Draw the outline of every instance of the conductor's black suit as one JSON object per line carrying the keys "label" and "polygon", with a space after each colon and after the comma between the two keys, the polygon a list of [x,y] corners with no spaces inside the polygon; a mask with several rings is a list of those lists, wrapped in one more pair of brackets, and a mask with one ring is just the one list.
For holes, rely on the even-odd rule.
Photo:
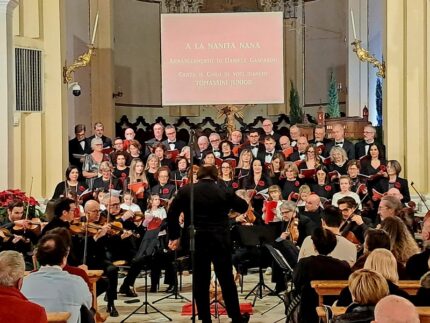
{"label": "conductor's black suit", "polygon": [[[221,287],[227,311],[233,323],[243,322],[240,311],[237,292],[232,273],[232,250],[230,234],[228,213],[232,209],[240,213],[245,213],[248,207],[246,202],[232,193],[227,192],[219,188],[214,180],[203,176],[198,183],[194,184],[194,222],[196,231],[195,240],[194,289],[199,318],[204,322],[211,322],[209,291],[211,272],[211,262],[213,263],[215,272]],[[190,204],[191,188],[189,184],[180,189],[168,212],[169,241],[178,239],[180,234],[180,228],[178,220],[180,213],[184,212],[184,219],[185,229],[190,225]]]}

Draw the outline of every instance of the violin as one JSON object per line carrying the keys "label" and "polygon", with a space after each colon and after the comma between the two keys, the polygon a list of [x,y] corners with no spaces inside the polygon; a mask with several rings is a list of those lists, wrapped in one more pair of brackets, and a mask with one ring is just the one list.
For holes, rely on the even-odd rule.
{"label": "violin", "polygon": [[25,220],[25,223],[27,224],[15,223],[15,224],[13,228],[13,231],[18,232],[30,231],[38,235],[39,234],[41,233],[41,228],[44,223],[41,222],[40,218],[34,218],[30,220]]}
{"label": "violin", "polygon": [[299,222],[298,218],[295,217],[295,218],[289,220],[285,231],[288,235],[288,240],[289,238],[291,242],[296,243],[297,243],[299,237],[299,233],[298,226]]}
{"label": "violin", "polygon": [[0,230],[4,236],[3,241],[5,242],[11,240],[9,239],[14,237],[14,236],[8,229],[4,228],[0,228]]}
{"label": "violin", "polygon": [[70,225],[69,229],[72,235],[86,234],[85,233],[85,232],[89,232],[87,233],[92,236],[96,234],[102,227],[102,225],[100,225],[93,223],[81,222],[77,222]]}

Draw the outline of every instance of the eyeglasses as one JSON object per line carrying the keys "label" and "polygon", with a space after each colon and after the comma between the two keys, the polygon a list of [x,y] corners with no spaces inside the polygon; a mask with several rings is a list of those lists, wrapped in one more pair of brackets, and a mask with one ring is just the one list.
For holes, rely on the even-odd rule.
{"label": "eyeglasses", "polygon": [[219,139],[214,139],[209,141],[212,143],[213,142],[218,142],[221,140]]}
{"label": "eyeglasses", "polygon": [[290,210],[286,211],[281,211],[280,213],[282,214],[286,214],[293,213],[293,211],[288,211]]}

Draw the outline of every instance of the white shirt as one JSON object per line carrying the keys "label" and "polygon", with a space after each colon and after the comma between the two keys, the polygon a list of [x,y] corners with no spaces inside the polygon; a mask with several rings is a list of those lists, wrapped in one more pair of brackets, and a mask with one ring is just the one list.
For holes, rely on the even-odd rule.
{"label": "white shirt", "polygon": [[334,194],[332,198],[332,205],[338,207],[338,201],[342,198],[348,196],[354,198],[354,199],[358,205],[358,209],[361,210],[362,210],[362,206],[360,198],[358,194],[350,191],[346,194],[344,194],[340,192]]}
{"label": "white shirt", "polygon": [[131,210],[133,212],[141,212],[141,209],[137,204],[133,203],[131,205],[125,204],[127,203],[122,203],[120,206],[121,209],[126,210]]}
{"label": "white shirt", "polygon": [[[329,256],[343,261],[347,261],[351,266],[356,262],[357,254],[357,249],[355,245],[342,236],[336,234],[337,242],[335,249],[327,256]],[[311,236],[307,236],[304,240],[301,247],[299,254],[298,259],[299,260],[306,257],[318,255],[317,251],[315,249]]]}
{"label": "white shirt", "polygon": [[67,272],[62,270],[60,266],[42,266],[39,271],[30,273],[27,277],[24,278],[21,291],[27,299],[44,307],[47,312],[67,312],[71,313],[71,317],[66,322],[73,323],[80,322],[80,309],[83,304],[89,309],[92,307],[92,296],[89,290],[88,286],[82,278],[76,275],[72,275]]}

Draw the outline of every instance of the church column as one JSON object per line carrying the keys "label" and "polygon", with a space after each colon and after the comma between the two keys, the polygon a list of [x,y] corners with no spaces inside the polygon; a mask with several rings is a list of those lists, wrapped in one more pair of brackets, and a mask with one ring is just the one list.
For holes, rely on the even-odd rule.
{"label": "church column", "polygon": [[347,116],[362,116],[362,110],[365,105],[368,105],[368,70],[374,68],[358,60],[356,53],[352,51],[352,46],[350,45],[354,40],[351,14],[350,13],[352,9],[354,17],[357,38],[362,41],[361,45],[365,48],[368,48],[367,31],[367,1],[355,0],[349,0],[348,11],[348,31],[348,70],[347,74],[348,84],[348,91],[346,113]]}
{"label": "church column", "polygon": [[[112,95],[114,92],[114,86],[113,31],[114,24],[113,5],[112,0],[105,0],[101,1],[95,0],[90,0],[90,17],[91,33],[96,15],[99,11],[99,21],[98,30],[95,43],[96,51],[96,55],[92,57],[91,66],[91,92],[92,126],[96,122],[101,121],[104,125],[105,131],[105,135],[109,137],[115,137],[115,107]],[[92,129],[87,129],[88,134],[92,133]]]}
{"label": "church column", "polygon": [[0,190],[4,190],[13,186],[13,114],[15,101],[14,94],[14,86],[9,86],[14,83],[14,58],[12,33],[12,26],[13,10],[19,3],[15,0],[0,0],[0,89],[0,147],[2,147],[3,155],[0,159]]}
{"label": "church column", "polygon": [[386,1],[386,33],[385,48],[387,69],[384,96],[384,135],[387,146],[389,159],[398,159],[403,166],[402,175],[415,183],[417,188],[427,194],[430,190],[429,181],[430,167],[428,162],[430,147],[428,132],[429,126],[429,114],[427,109],[429,96],[429,40],[429,28],[427,24],[429,13],[429,3],[425,0],[409,1],[404,0],[400,1]]}

